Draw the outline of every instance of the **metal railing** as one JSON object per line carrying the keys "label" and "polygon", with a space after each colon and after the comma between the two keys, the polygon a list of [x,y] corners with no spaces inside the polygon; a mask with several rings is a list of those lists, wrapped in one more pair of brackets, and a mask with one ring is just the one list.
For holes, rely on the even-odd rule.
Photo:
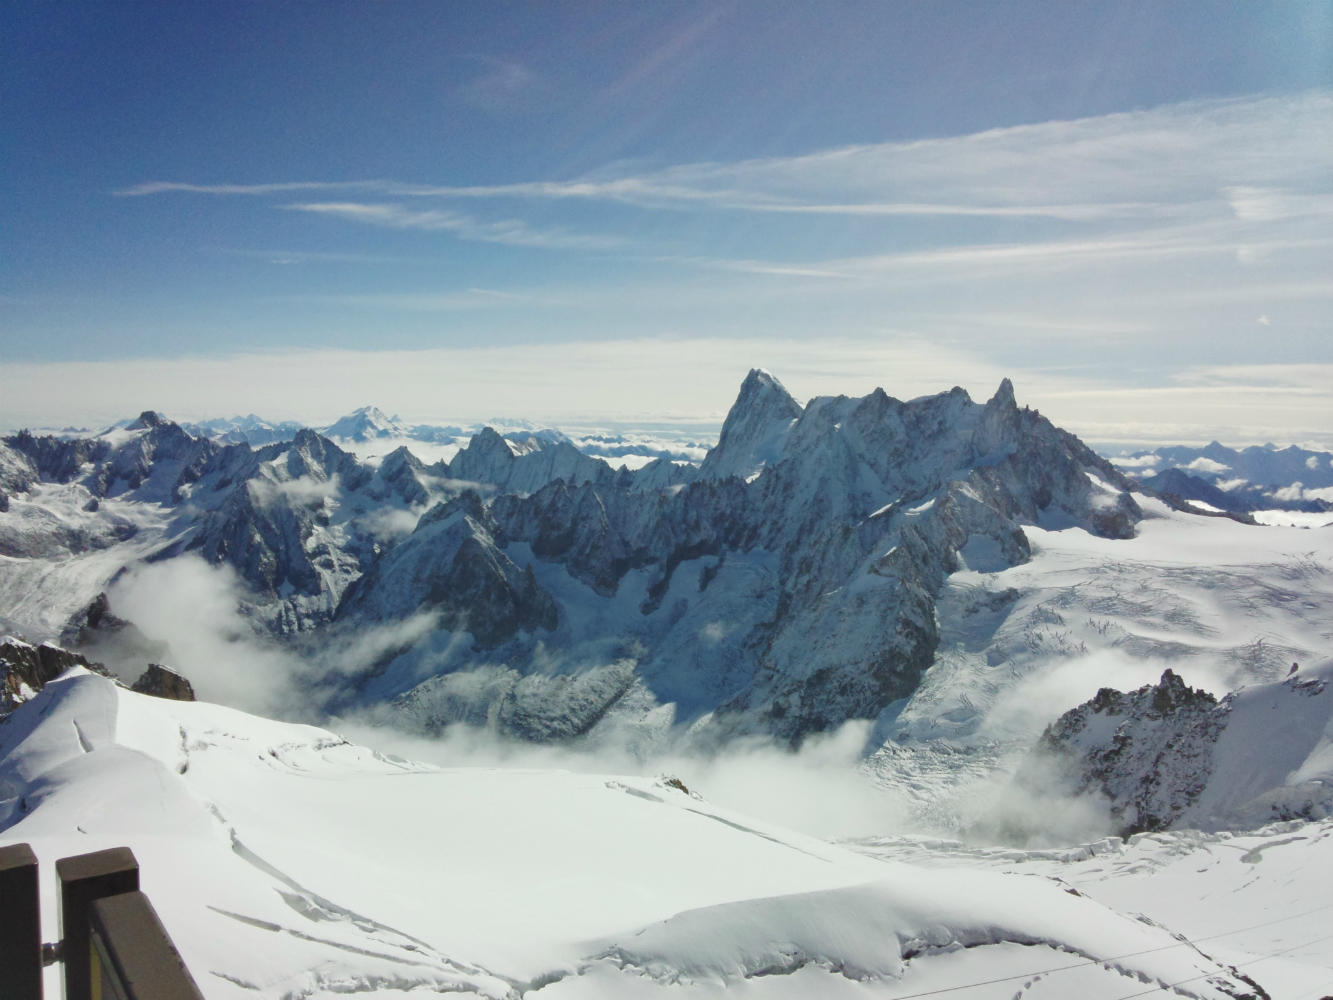
{"label": "metal railing", "polygon": [[139,865],[129,848],[121,847],[60,859],[56,864],[61,940],[55,944],[41,944],[38,858],[27,843],[0,847],[0,972],[5,1000],[43,1000],[42,966],[63,962],[64,1000],[203,1000],[200,992],[146,895],[139,891]]}

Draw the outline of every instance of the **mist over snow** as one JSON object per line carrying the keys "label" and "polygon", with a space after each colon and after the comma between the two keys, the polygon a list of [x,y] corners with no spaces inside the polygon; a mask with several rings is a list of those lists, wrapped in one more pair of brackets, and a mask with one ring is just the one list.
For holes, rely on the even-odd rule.
{"label": "mist over snow", "polygon": [[[210,566],[197,556],[187,556],[137,567],[113,583],[107,593],[117,612],[133,622],[152,639],[164,643],[171,664],[190,679],[200,698],[272,717],[312,721],[322,717],[321,705],[335,697],[349,674],[363,670],[385,652],[420,638],[436,625],[429,612],[339,638],[337,642],[303,649],[280,646],[262,632],[240,611],[244,589],[230,565]],[[112,663],[128,681],[140,667]]]}

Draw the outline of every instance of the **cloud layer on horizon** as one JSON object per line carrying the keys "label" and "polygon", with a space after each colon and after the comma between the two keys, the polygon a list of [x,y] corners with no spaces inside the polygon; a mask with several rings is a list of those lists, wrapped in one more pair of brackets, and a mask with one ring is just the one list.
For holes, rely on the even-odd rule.
{"label": "cloud layer on horizon", "polygon": [[1186,443],[1219,439],[1232,446],[1259,442],[1304,443],[1333,450],[1326,414],[1333,411],[1333,365],[1194,365],[1151,387],[1070,375],[1054,369],[1005,370],[967,351],[906,338],[868,342],[837,338],[818,340],[638,340],[402,351],[288,350],[191,358],[88,362],[44,362],[7,365],[0,374],[0,427],[82,425],[95,429],[152,407],[179,421],[253,412],[271,419],[299,419],[318,427],[367,402],[398,413],[410,423],[474,423],[506,417],[565,427],[668,424],[705,436],[715,433],[749,367],[769,368],[802,402],[816,395],[865,395],[878,386],[903,399],[963,386],[979,401],[988,398],[1003,377],[1013,377],[1020,404],[1036,407],[1058,424],[1093,442]]}
{"label": "cloud layer on horizon", "polygon": [[[51,424],[117,419],[150,405],[187,417],[247,411],[325,420],[371,400],[428,419],[482,417],[504,412],[541,419],[720,419],[750,365],[770,367],[800,394],[885,390],[904,397],[960,385],[985,396],[1001,376],[1014,376],[1023,397],[1075,431],[1103,439],[1310,440],[1325,435],[1331,406],[1333,259],[1333,92],[1211,100],[945,137],[815,150],[804,155],[658,166],[615,163],[579,177],[454,186],[385,179],[210,183],[148,180],[116,192],[129,212],[158,199],[206,198],[245,230],[264,221],[283,227],[259,245],[206,252],[257,270],[217,290],[227,314],[182,302],[175,313],[119,314],[105,303],[9,302],[9,329],[20,329],[24,314],[105,331],[88,361],[16,359],[3,365],[3,423]],[[117,356],[146,323],[178,322],[177,346],[131,362]]]}

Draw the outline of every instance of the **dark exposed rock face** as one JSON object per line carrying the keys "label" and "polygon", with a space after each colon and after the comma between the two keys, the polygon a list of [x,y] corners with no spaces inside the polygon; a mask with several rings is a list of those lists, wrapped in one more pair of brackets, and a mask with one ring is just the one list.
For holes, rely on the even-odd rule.
{"label": "dark exposed rock face", "polygon": [[557,609],[551,597],[537,583],[530,568],[520,568],[498,547],[494,535],[496,524],[476,493],[470,491],[425,513],[409,541],[391,550],[349,588],[338,610],[338,621],[365,620],[382,622],[424,611],[438,615],[441,628],[470,632],[480,648],[491,648],[522,630],[553,629],[557,623]]}
{"label": "dark exposed rock face", "polygon": [[150,663],[145,671],[132,685],[131,690],[151,696],[180,701],[195,701],[195,695],[191,684],[186,678],[162,664]]}
{"label": "dark exposed rock face", "polygon": [[128,622],[118,617],[111,612],[107,593],[101,592],[82,613],[71,619],[62,638],[67,640],[70,645],[81,646],[93,641],[98,634],[116,633],[134,627]]}
{"label": "dark exposed rock face", "polygon": [[89,663],[82,655],[45,643],[35,646],[7,636],[0,644],[0,714],[6,714],[40,690],[49,682],[74,666],[81,666],[102,671],[99,665]]}
{"label": "dark exposed rock face", "polygon": [[[1212,774],[1214,745],[1226,721],[1227,712],[1209,692],[1189,688],[1175,672],[1166,669],[1158,685],[1148,685],[1127,694],[1105,687],[1091,700],[1067,713],[1045,730],[1037,745],[1037,755],[1057,759],[1075,795],[1094,789],[1106,795],[1121,835],[1166,829],[1197,800]],[[1028,767],[1017,774],[1018,784],[1032,784],[1033,767]]]}

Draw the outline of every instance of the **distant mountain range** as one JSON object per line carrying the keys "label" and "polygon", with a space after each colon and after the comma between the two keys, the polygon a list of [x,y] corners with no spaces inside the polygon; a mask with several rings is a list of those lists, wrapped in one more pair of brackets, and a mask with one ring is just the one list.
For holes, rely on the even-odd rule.
{"label": "distant mountain range", "polygon": [[[1201,509],[1243,514],[1268,509],[1314,512],[1333,512],[1333,453],[1271,444],[1234,449],[1215,441],[1205,446],[1166,446],[1130,454],[1104,454],[1111,463],[1143,488],[1175,500],[1205,505]],[[388,444],[445,446],[449,452],[463,448],[483,427],[493,427],[519,451],[528,451],[547,443],[566,441],[587,455],[636,468],[658,458],[685,464],[700,465],[712,445],[675,433],[651,436],[586,431],[574,438],[555,428],[539,427],[519,418],[508,418],[477,425],[410,424],[373,406],[364,406],[325,426],[310,427],[346,450],[376,455],[386,452]],[[226,444],[246,443],[254,447],[292,440],[306,425],[292,421],[272,422],[252,414],[180,425],[190,434]],[[76,438],[86,433],[67,428],[58,436]]]}
{"label": "distant mountain range", "polygon": [[[1153,603],[1126,604],[1111,584],[1145,592],[1165,575],[1138,539],[1144,519],[1169,521],[1170,507],[1045,417],[1018,404],[1007,379],[984,404],[959,389],[904,402],[877,390],[864,397],[820,397],[802,406],[769,372],[748,374],[714,444],[697,464],[664,458],[618,469],[552,430],[478,430],[443,458],[424,462],[407,444],[423,432],[368,406],[326,428],[255,446],[227,435],[285,435],[290,428],[245,417],[197,434],[151,411],[92,438],[15,434],[0,442],[0,621],[37,639],[60,639],[128,675],[173,655],[116,605],[133,579],[177,563],[226,569],[236,583],[208,606],[230,615],[225,635],[286,650],[305,663],[303,709],[314,714],[372,709],[396,725],[428,733],[467,723],[528,740],[714,743],[754,734],[793,744],[854,719],[874,724],[874,741],[964,740],[982,753],[990,711],[1028,674],[1102,646],[1149,655],[1198,656],[1246,679],[1270,680],[1285,657],[1313,653],[1303,613],[1260,600],[1254,621],[1287,642],[1251,648],[1252,633],[1205,645],[1180,624],[1214,614],[1189,580]],[[1068,549],[1064,565],[1086,567],[1076,586],[1047,555],[1079,537],[1113,548]],[[1283,565],[1266,557],[1232,589],[1266,586]],[[1250,544],[1252,536],[1226,535],[1221,545]],[[1168,495],[1178,510],[1209,512]],[[350,448],[377,441],[361,458]]]}
{"label": "distant mountain range", "polygon": [[1176,446],[1141,452],[1127,458],[1112,460],[1121,470],[1138,479],[1147,488],[1187,500],[1199,501],[1221,510],[1245,512],[1272,508],[1311,511],[1333,511],[1333,454],[1290,446],[1282,449],[1272,444],[1236,450],[1214,442],[1200,448]]}

